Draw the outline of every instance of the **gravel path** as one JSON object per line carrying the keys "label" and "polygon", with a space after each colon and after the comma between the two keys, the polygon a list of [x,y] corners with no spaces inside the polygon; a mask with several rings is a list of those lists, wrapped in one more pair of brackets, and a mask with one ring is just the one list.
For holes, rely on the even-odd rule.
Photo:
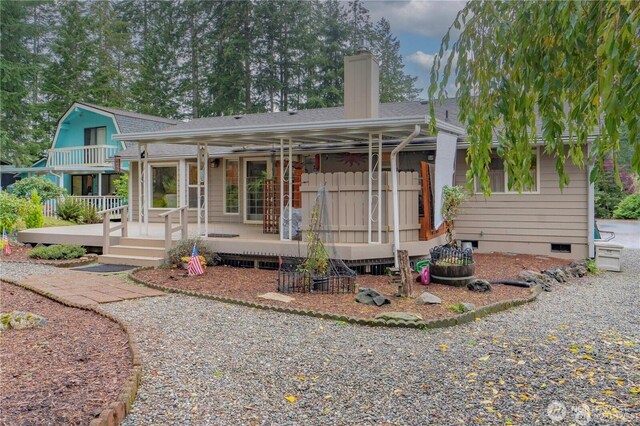
{"label": "gravel path", "polygon": [[144,363],[143,384],[126,425],[252,425],[399,424],[403,425],[508,424],[550,424],[553,419],[562,419],[558,424],[640,424],[640,251],[624,250],[624,273],[607,273],[556,289],[553,293],[544,293],[537,302],[489,317],[466,326],[436,331],[426,331],[346,326],[330,321],[258,310],[177,295],[100,305],[128,322],[137,336]]}
{"label": "gravel path", "polygon": [[45,274],[54,273],[58,274],[63,273],[67,270],[63,268],[58,268],[53,266],[31,263],[5,262],[0,262],[0,278],[8,279],[17,281],[33,275],[42,275],[44,280]]}
{"label": "gravel path", "polygon": [[239,425],[246,424],[298,425],[331,424],[548,424],[565,416],[562,424],[638,424],[640,420],[640,325],[639,321],[640,251],[624,250],[624,273],[604,273],[542,295],[537,302],[461,327],[437,331],[425,331],[345,326],[334,322],[258,310],[177,295],[104,305],[131,324],[138,337],[144,365],[143,385],[126,425],[191,424]]}

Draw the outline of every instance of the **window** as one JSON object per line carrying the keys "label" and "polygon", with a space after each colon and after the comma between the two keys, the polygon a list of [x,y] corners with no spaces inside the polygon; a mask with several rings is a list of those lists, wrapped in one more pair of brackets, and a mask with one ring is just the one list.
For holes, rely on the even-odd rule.
{"label": "window", "polygon": [[93,186],[94,180],[92,175],[71,175],[71,195],[76,196],[82,196],[95,195]]}
{"label": "window", "polygon": [[252,161],[254,160],[245,162],[246,174],[246,220],[251,221],[261,221],[263,218],[263,211],[264,207],[263,202],[264,195],[263,192],[264,182],[268,175],[268,165],[267,161]]}
{"label": "window", "polygon": [[187,163],[188,171],[188,207],[196,209],[198,208],[198,187],[202,188],[200,193],[201,197],[201,206],[204,206],[204,193],[205,189],[204,185],[199,185],[198,174],[198,170],[197,163]]}
{"label": "window", "polygon": [[177,181],[177,165],[151,165],[152,204],[151,205],[152,208],[176,208],[178,205],[178,197],[177,192],[178,188]]}
{"label": "window", "polygon": [[106,145],[106,127],[96,127],[94,128],[84,128],[84,146],[101,145]]}
{"label": "window", "polygon": [[113,195],[115,191],[115,180],[119,178],[121,176],[117,174],[103,174],[102,177],[102,195]]}
{"label": "window", "polygon": [[224,212],[227,214],[239,214],[239,160],[225,160],[224,181],[225,185],[224,190],[224,202],[225,208]]}
{"label": "window", "polygon": [[[517,190],[509,188],[508,178],[508,174],[505,169],[503,160],[496,154],[492,154],[488,172],[489,180],[489,187],[493,193],[517,193]],[[524,193],[538,191],[538,170],[539,148],[535,148],[530,171],[531,176],[533,180],[533,184],[529,187],[525,187],[523,190]],[[481,192],[480,185],[476,179],[476,192]]]}

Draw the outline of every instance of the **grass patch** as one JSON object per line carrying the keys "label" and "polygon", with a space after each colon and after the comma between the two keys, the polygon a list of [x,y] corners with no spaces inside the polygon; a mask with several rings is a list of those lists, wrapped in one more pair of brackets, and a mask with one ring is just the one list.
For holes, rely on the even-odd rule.
{"label": "grass patch", "polygon": [[68,226],[77,225],[76,223],[69,221],[55,218],[51,217],[45,217],[44,220],[44,227]]}

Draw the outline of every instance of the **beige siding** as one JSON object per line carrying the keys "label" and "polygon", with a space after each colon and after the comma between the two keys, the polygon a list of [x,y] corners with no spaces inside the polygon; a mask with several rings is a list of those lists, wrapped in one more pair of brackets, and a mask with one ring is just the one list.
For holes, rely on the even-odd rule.
{"label": "beige siding", "polygon": [[[586,257],[588,253],[588,191],[587,172],[567,162],[566,168],[571,180],[569,186],[560,191],[558,184],[558,178],[555,168],[555,159],[541,153],[539,193],[533,194],[494,194],[489,198],[479,195],[474,196],[464,204],[455,223],[456,235],[457,239],[478,241],[480,252],[501,251],[541,254],[558,257],[579,258]],[[466,186],[466,174],[465,151],[459,149],[457,159],[456,184]],[[560,244],[571,244],[571,254],[566,254],[551,252],[551,243]]]}

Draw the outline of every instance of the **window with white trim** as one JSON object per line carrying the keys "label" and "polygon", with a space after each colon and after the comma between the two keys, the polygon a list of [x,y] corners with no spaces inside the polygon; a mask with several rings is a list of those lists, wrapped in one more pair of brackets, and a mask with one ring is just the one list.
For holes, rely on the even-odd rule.
{"label": "window with white trim", "polygon": [[176,208],[178,205],[178,168],[176,163],[169,165],[150,165],[151,177],[151,208]]}
{"label": "window with white trim", "polygon": [[225,160],[224,175],[224,210],[225,214],[239,214],[239,160],[232,160],[228,159]]}
{"label": "window with white trim", "polygon": [[187,163],[188,173],[187,186],[187,190],[188,208],[198,209],[198,188],[201,188],[200,192],[201,204],[202,208],[204,205],[204,201],[205,195],[204,191],[206,190],[204,185],[199,184],[197,163]]}
{"label": "window with white trim", "polygon": [[[519,193],[514,189],[508,187],[508,175],[503,161],[496,153],[492,153],[488,171],[489,181],[489,187],[492,193]],[[538,168],[540,152],[538,148],[534,148],[533,151],[535,155],[533,156],[530,171],[534,183],[531,186],[523,188],[523,193],[538,193]],[[481,193],[480,182],[476,178],[475,185],[476,193]]]}

